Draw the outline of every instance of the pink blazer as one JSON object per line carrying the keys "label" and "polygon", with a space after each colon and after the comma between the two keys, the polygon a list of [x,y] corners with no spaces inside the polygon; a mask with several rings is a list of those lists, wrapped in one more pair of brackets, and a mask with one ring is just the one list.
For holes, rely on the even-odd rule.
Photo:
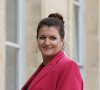
{"label": "pink blazer", "polygon": [[44,68],[43,65],[43,63],[41,64],[35,72],[26,83],[22,88],[21,90],[25,90],[25,88],[28,84],[29,86],[27,90],[83,90],[83,82],[79,69],[78,65],[73,61],[68,58],[64,55],[63,51],[60,50],[47,64]]}

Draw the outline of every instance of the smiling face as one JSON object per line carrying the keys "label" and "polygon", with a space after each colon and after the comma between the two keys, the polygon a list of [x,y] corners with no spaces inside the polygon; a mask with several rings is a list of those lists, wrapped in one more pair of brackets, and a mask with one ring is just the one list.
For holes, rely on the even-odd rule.
{"label": "smiling face", "polygon": [[43,57],[51,56],[51,57],[58,53],[60,51],[58,50],[62,50],[61,49],[64,39],[61,39],[60,36],[59,32],[57,28],[53,26],[47,27],[49,26],[42,26],[39,31],[37,39],[38,45]]}

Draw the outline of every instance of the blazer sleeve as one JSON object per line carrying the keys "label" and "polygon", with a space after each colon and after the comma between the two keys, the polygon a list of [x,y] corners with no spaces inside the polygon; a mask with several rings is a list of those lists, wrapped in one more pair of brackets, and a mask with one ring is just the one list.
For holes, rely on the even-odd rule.
{"label": "blazer sleeve", "polygon": [[79,69],[78,65],[74,62],[68,65],[66,65],[66,68],[61,76],[61,79],[60,77],[59,81],[57,85],[57,89],[55,90],[83,90],[83,82]]}

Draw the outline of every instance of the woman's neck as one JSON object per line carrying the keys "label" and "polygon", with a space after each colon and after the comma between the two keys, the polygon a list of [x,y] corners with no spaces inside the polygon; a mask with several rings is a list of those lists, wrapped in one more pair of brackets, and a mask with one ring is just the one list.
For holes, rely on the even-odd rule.
{"label": "woman's neck", "polygon": [[43,61],[44,65],[45,65],[51,60],[53,56],[41,56],[43,57]]}

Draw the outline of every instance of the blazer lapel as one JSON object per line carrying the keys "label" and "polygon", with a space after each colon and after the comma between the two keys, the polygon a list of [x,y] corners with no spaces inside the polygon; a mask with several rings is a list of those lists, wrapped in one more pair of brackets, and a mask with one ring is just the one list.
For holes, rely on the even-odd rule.
{"label": "blazer lapel", "polygon": [[31,82],[35,77],[37,75],[40,70],[41,72],[42,66],[43,68],[43,63],[41,63],[41,64],[38,68],[34,73],[24,85],[21,90],[25,90],[24,89],[27,85],[31,83]]}
{"label": "blazer lapel", "polygon": [[48,67],[45,66],[37,75],[30,84],[28,88],[29,90],[33,87],[43,78],[47,75],[53,66],[54,65],[51,65]]}
{"label": "blazer lapel", "polygon": [[29,89],[31,89],[33,87],[43,78],[51,71],[49,70],[53,70],[52,69],[55,65],[64,55],[63,51],[60,50],[47,64],[36,76],[31,83],[28,88]]}

